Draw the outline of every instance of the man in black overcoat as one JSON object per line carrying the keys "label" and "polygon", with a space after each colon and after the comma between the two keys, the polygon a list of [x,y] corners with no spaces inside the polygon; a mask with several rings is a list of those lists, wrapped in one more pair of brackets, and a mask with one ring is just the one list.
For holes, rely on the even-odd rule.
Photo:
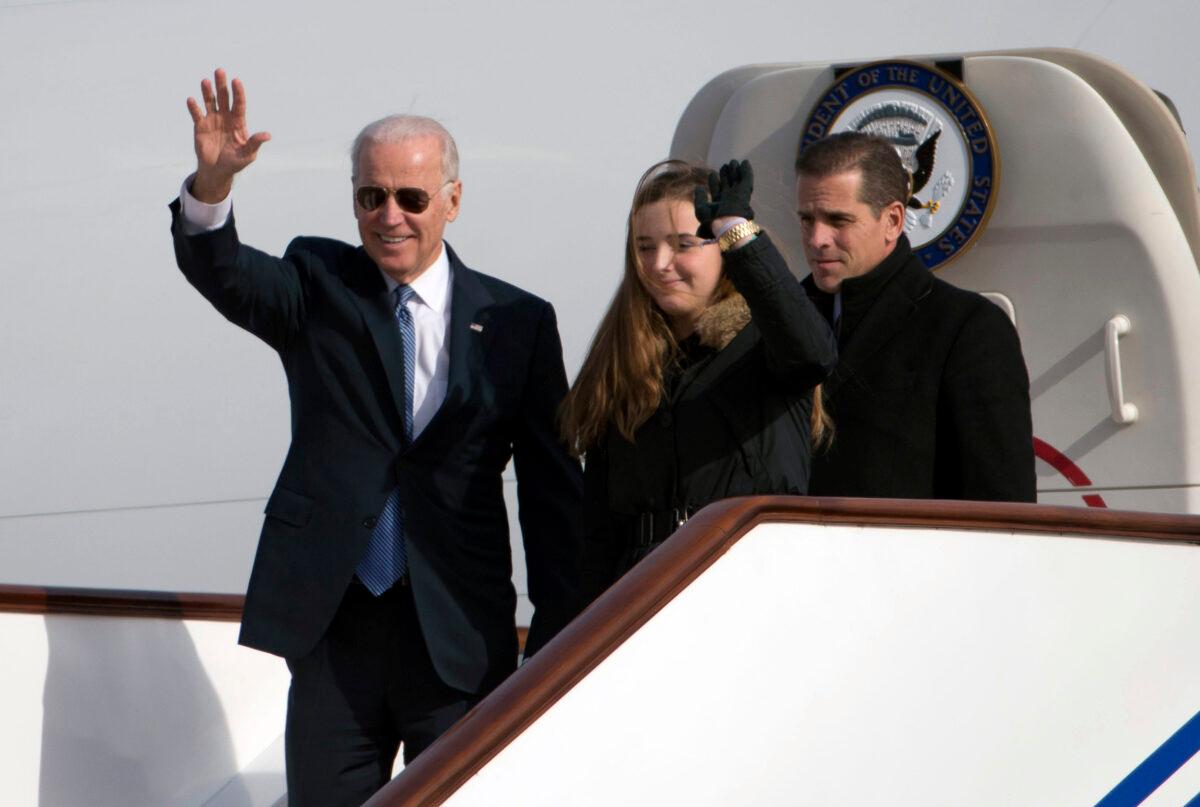
{"label": "man in black overcoat", "polygon": [[809,491],[813,495],[1015,501],[1035,502],[1036,492],[1028,375],[1015,328],[1001,309],[978,294],[955,287],[936,277],[911,250],[903,226],[910,178],[894,148],[882,138],[847,131],[810,144],[797,158],[797,195],[806,257],[812,274],[803,282],[810,296],[834,328],[839,344],[839,363],[822,388],[836,431],[831,447],[814,455]]}
{"label": "man in black overcoat", "polygon": [[514,459],[530,596],[535,608],[525,655],[545,644],[578,610],[578,558],[581,540],[581,471],[556,438],[554,418],[567,384],[554,312],[546,301],[466,267],[441,239],[445,225],[457,217],[462,191],[454,140],[435,120],[397,115],[366,126],[353,149],[353,203],[362,246],[320,238],[297,237],[279,259],[239,243],[229,200],[234,175],[251,163],[269,135],[246,129],[244,88],[221,72],[202,84],[203,106],[189,98],[198,164],[172,208],[175,251],[184,276],[228,319],[262,339],[280,355],[291,402],[291,446],[270,498],[245,601],[241,643],[285,657],[292,674],[285,738],[289,805],[359,805],[388,780],[400,743],[409,761],[516,667],[517,654],[510,548],[501,473]]}

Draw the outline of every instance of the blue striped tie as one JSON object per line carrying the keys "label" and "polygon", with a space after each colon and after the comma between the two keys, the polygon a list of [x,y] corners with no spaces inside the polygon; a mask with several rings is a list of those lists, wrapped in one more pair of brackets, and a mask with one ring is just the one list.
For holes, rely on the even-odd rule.
{"label": "blue striped tie", "polygon": [[[356,570],[357,576],[374,596],[380,596],[407,572],[407,562],[405,539],[405,519],[398,488],[393,488],[378,518],[366,551]],[[411,443],[413,428],[413,398],[415,363],[415,330],[412,315],[407,306],[415,293],[409,286],[401,285],[395,291],[395,315],[403,345],[405,384],[404,417],[405,445]]]}

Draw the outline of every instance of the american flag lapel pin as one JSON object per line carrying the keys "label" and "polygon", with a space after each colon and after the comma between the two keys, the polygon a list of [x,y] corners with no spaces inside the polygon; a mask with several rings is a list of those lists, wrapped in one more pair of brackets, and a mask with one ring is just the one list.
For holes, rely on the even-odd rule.
{"label": "american flag lapel pin", "polygon": [[468,326],[471,330],[478,333],[483,331],[483,325],[479,323],[473,322]]}

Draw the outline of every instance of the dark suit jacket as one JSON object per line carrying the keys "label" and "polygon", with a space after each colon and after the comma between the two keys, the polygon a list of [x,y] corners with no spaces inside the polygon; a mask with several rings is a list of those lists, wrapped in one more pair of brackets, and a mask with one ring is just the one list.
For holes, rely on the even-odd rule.
{"label": "dark suit jacket", "polygon": [[362,248],[327,239],[297,238],[281,260],[239,243],[233,221],[211,234],[184,236],[177,201],[172,205],[175,252],[184,276],[225,316],[278,351],[286,373],[291,403],[292,442],[270,498],[246,597],[241,643],[287,657],[300,657],[312,649],[330,624],[365,549],[378,513],[392,488],[399,486],[405,511],[409,573],[417,615],[436,669],[446,684],[469,693],[485,691],[514,669],[517,653],[510,548],[501,473],[512,456],[517,471],[519,511],[535,613],[526,647],[532,654],[574,615],[577,608],[577,567],[581,538],[581,473],[556,439],[553,420],[567,386],[554,312],[548,303],[501,281],[470,270],[449,250],[452,273],[449,380],[445,402],[411,446],[403,447],[404,354],[384,279]]}
{"label": "dark suit jacket", "polygon": [[[837,431],[831,449],[815,454],[809,490],[812,495],[1036,501],[1036,491],[1028,377],[1017,334],[1004,312],[981,295],[954,287],[934,276],[912,252],[904,236],[892,254],[869,275],[843,282],[843,317],[838,366],[822,388]],[[803,282],[819,309],[829,311],[832,297],[816,289],[810,276]]]}

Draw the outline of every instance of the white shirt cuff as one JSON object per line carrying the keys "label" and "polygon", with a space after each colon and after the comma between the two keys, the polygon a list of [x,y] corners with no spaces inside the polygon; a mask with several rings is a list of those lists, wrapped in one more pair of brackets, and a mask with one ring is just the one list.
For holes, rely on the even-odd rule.
{"label": "white shirt cuff", "polygon": [[183,231],[186,235],[198,235],[220,229],[229,219],[232,208],[231,195],[216,204],[207,204],[196,199],[190,192],[189,188],[195,174],[191,174],[185,179],[180,192],[181,208],[181,220]]}

